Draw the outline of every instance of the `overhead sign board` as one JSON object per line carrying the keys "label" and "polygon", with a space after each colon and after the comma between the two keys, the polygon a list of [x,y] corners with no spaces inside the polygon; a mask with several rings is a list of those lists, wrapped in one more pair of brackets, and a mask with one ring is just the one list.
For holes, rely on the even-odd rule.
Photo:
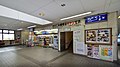
{"label": "overhead sign board", "polygon": [[86,24],[98,22],[107,21],[108,19],[108,14],[104,13],[106,14],[102,14],[91,16],[85,18],[85,22]]}

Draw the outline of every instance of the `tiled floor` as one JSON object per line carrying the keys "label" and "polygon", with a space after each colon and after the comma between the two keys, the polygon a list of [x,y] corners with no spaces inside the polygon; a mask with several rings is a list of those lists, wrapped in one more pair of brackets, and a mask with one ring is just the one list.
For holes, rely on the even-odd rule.
{"label": "tiled floor", "polygon": [[8,51],[0,52],[0,63],[0,67],[120,67],[120,65],[119,65],[115,63],[108,62],[97,60],[87,58],[79,55],[75,55],[66,51],[64,52],[58,52],[58,51],[51,48],[47,48],[35,47],[30,48],[28,47],[8,47],[4,48],[0,48],[0,51],[3,50],[8,49],[8,50],[10,49],[11,51]]}

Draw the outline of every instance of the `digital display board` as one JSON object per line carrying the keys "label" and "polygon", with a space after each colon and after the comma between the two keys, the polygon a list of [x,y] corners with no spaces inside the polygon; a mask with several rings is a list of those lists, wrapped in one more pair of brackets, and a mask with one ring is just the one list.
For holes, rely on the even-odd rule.
{"label": "digital display board", "polygon": [[85,18],[85,24],[93,23],[98,22],[107,21],[108,19],[108,14],[100,14],[98,15],[90,16]]}

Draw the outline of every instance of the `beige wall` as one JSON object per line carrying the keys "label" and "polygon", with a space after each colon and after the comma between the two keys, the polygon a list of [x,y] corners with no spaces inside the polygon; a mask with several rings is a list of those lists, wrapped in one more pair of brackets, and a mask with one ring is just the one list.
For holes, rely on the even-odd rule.
{"label": "beige wall", "polygon": [[29,35],[29,30],[23,30],[25,31],[21,31],[21,42],[22,44],[24,40],[24,43],[27,39],[28,41]]}
{"label": "beige wall", "polygon": [[[112,28],[112,40],[113,54],[113,60],[117,60],[117,40],[118,30],[117,23],[118,25],[117,16],[117,12],[111,12],[113,13],[109,13],[108,16],[108,21],[106,22],[101,22],[97,23],[87,24],[85,26],[85,19],[81,19],[81,25],[79,26],[71,26],[71,31],[80,30],[81,26],[83,30],[83,34],[84,32],[84,30],[88,29],[92,29],[105,28]],[[62,30],[62,33],[65,29],[65,27],[68,28],[70,28],[70,26],[64,26],[64,27],[62,27],[58,30],[61,32]],[[83,36],[82,42],[83,41],[84,43],[84,34],[80,36]],[[59,40],[59,48],[60,46],[60,38]],[[74,45],[74,44],[73,43],[73,45]],[[60,48],[59,49],[60,51]]]}

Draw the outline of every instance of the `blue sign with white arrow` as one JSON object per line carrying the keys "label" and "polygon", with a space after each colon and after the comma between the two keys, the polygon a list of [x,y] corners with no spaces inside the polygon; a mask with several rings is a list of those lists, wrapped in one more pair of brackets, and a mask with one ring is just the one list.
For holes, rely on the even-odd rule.
{"label": "blue sign with white arrow", "polygon": [[85,22],[86,24],[91,23],[98,22],[107,21],[108,19],[108,15],[106,14],[100,14],[98,15],[97,15],[86,17]]}

